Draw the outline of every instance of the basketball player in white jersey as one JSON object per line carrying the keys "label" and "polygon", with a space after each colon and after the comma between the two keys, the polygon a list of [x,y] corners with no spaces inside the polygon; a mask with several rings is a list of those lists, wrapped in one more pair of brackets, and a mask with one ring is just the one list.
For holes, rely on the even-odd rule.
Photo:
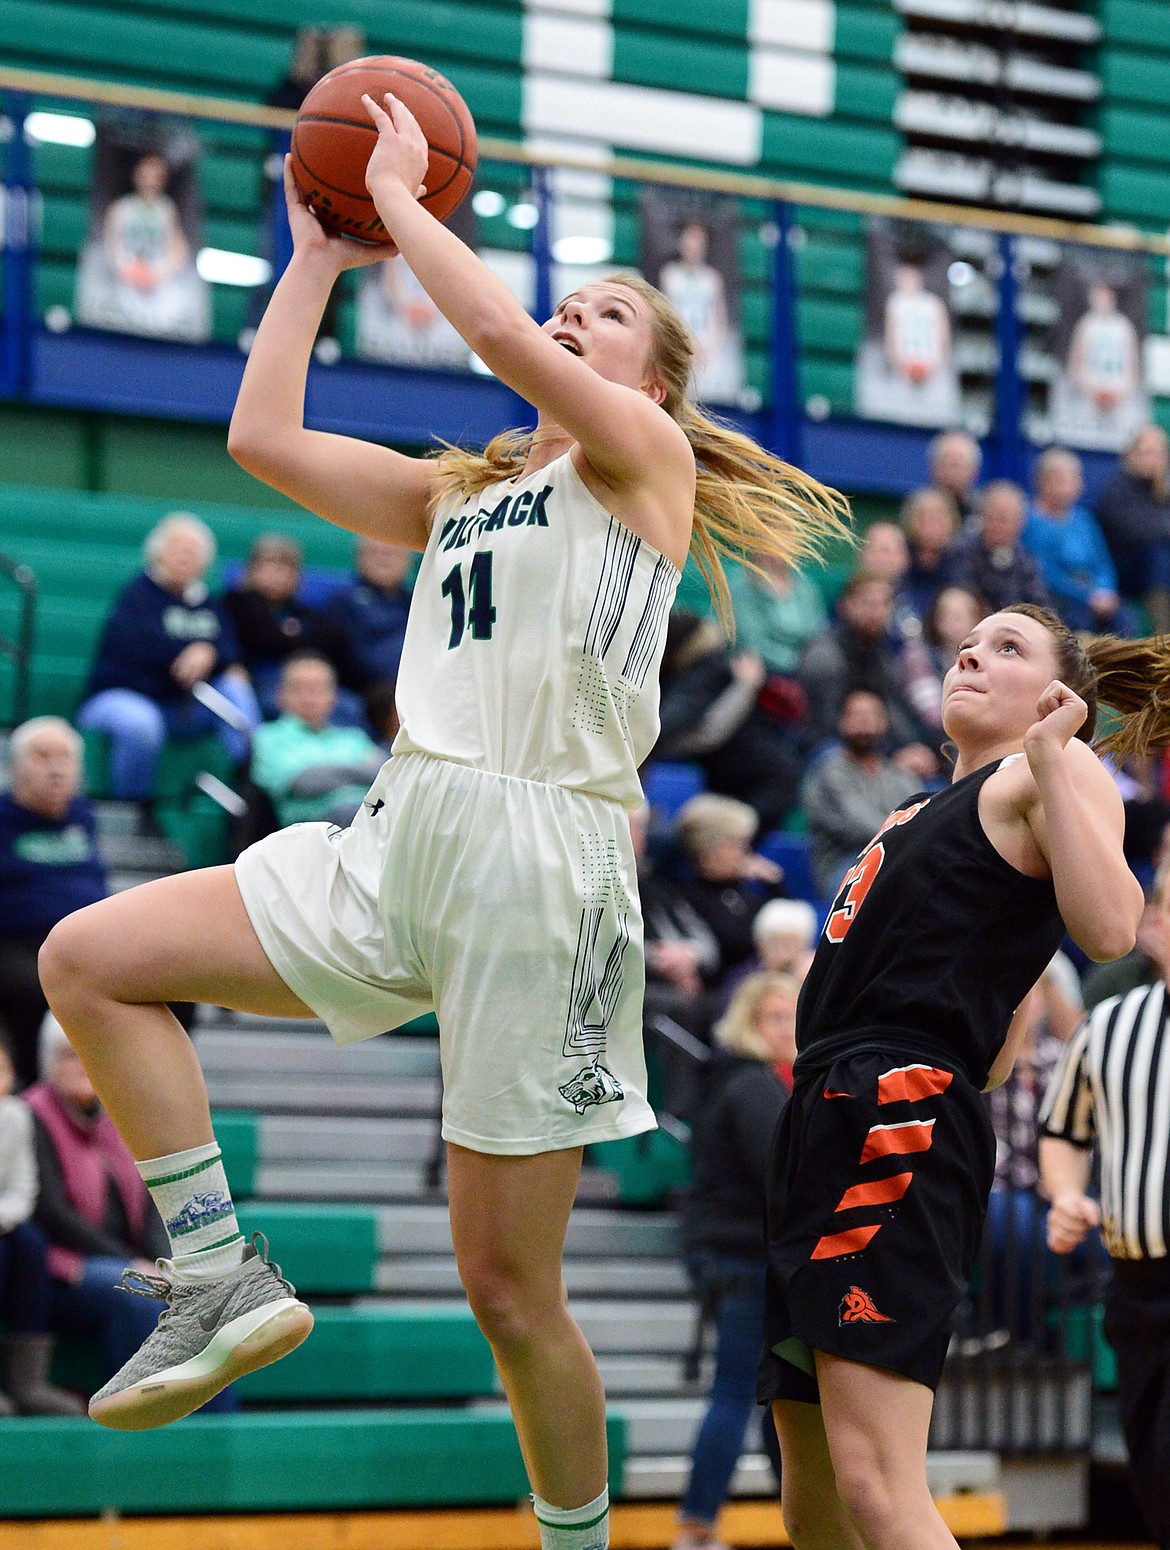
{"label": "basketball player in white jersey", "polygon": [[295,252],[255,337],[229,434],[229,451],[253,474],[344,528],[422,551],[398,687],[402,733],[350,829],[304,824],[272,835],[228,866],[152,882],[67,918],[48,940],[41,964],[47,995],[132,1151],[169,1228],[174,1256],[137,1287],[168,1300],[169,1316],[142,1349],[90,1403],[94,1419],[125,1430],[161,1425],[195,1408],[238,1374],[282,1356],[308,1334],[312,1316],[262,1251],[239,1235],[194,1050],[163,1002],[191,999],[269,1015],[322,1017],[341,1043],[376,1035],[434,1007],[440,1022],[452,1230],[461,1276],[512,1406],[547,1550],[591,1550],[608,1542],[604,1398],[595,1362],[566,1304],[560,1255],[585,1143],[651,1128],[641,1050],[642,934],[626,811],[642,799],[636,770],[657,737],[658,673],[668,610],[687,552],[697,553],[725,610],[720,552],[772,552],[799,560],[841,527],[845,503],[749,440],[704,418],[685,397],[692,356],[685,330],[665,300],[636,276],[616,277],[581,288],[540,328],[478,258],[416,202],[428,151],[415,119],[390,97],[385,108],[365,100],[379,134],[366,182],[398,250],[472,350],[539,413],[536,431],[505,433],[485,450],[422,459],[303,426],[304,384],[318,322],[338,273],[386,254],[325,235],[286,177]]}

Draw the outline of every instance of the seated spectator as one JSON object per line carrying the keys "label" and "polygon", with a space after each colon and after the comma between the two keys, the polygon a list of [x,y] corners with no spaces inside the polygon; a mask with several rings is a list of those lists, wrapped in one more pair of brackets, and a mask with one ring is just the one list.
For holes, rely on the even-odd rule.
{"label": "seated spectator", "polygon": [[[693,1447],[689,1481],[679,1511],[679,1530],[673,1550],[722,1550],[714,1533],[753,1415],[765,1292],[764,1196],[771,1169],[771,1139],[791,1088],[791,1068],[796,1055],[795,1020],[798,986],[787,976],[761,972],[746,979],[713,1033],[717,1051],[704,1077],[704,1094],[697,1111],[692,1140],[693,1180],[685,1200],[682,1223],[688,1270],[698,1296],[702,1324],[714,1323],[716,1335],[715,1370],[708,1405]],[[769,1415],[761,1415],[763,1443],[779,1479],[779,1452]]]}
{"label": "seated spectator", "polygon": [[835,737],[838,717],[846,695],[857,688],[867,690],[884,701],[893,742],[901,748],[915,749],[922,776],[929,779],[937,770],[937,761],[927,745],[929,735],[903,692],[903,670],[898,651],[889,642],[893,615],[893,594],[889,581],[857,571],[846,583],[837,604],[838,621],[813,640],[802,657],[799,677],[809,699],[808,728],[813,746]]}
{"label": "seated spectator", "polygon": [[818,890],[825,903],[833,900],[847,871],[889,815],[905,799],[923,788],[918,775],[882,751],[890,726],[882,698],[864,689],[847,693],[837,721],[838,746],[820,757],[806,777],[802,792],[812,850],[813,871]]}
{"label": "seated spectator", "polygon": [[410,603],[411,591],[405,580],[413,556],[410,549],[365,537],[359,539],[356,558],[357,579],[334,594],[324,611],[325,618],[340,630],[346,648],[350,687],[367,696],[376,684],[397,680]]}
{"label": "seated spectator", "polygon": [[901,522],[906,535],[909,553],[909,564],[898,589],[899,598],[922,620],[927,616],[939,591],[949,580],[948,551],[958,529],[957,507],[948,495],[936,489],[926,488],[913,493],[902,505]]}
{"label": "seated spectator", "polygon": [[794,675],[805,646],[828,623],[823,598],[817,584],[775,555],[757,556],[758,571],[746,565],[729,568],[728,579],[735,620],[735,638],[738,649],[754,652],[763,662],[768,674]]}
{"label": "seated spectator", "polygon": [[1079,503],[1083,485],[1080,457],[1070,451],[1052,447],[1037,460],[1036,491],[1022,534],[1022,545],[1037,561],[1042,578],[1062,619],[1072,630],[1107,630],[1117,628],[1120,600],[1115,569],[1102,533],[1092,513]]}
{"label": "seated spectator", "polygon": [[893,591],[894,601],[891,620],[891,642],[896,650],[902,650],[906,644],[917,640],[921,634],[923,620],[910,604],[902,590],[903,581],[910,567],[910,551],[905,532],[897,523],[877,520],[866,529],[857,554],[857,570],[879,577],[889,582]]}
{"label": "seated spectator", "polygon": [[46,1239],[31,1219],[38,1192],[32,1116],[27,1106],[11,1096],[16,1074],[7,1042],[0,1036],[0,1316],[7,1332],[0,1348],[0,1418],[15,1414],[78,1415],[86,1413],[81,1400],[48,1382],[54,1343],[49,1331],[50,1289]]}
{"label": "seated spectator", "polygon": [[932,440],[928,454],[928,461],[930,485],[950,498],[961,517],[965,519],[973,514],[975,507],[975,491],[982,463],[982,454],[978,442],[967,431],[951,430],[941,433]]}
{"label": "seated spectator", "polygon": [[646,974],[645,1015],[665,1014],[698,1039],[706,1039],[710,1027],[710,1005],[707,991],[717,978],[720,960],[719,942],[708,924],[680,892],[678,884],[654,865],[647,843],[650,809],[646,803],[629,814],[643,916]]}
{"label": "seated spectator", "polygon": [[980,493],[978,516],[965,526],[951,548],[949,563],[952,584],[966,588],[984,600],[987,611],[999,611],[1013,603],[1026,602],[1050,608],[1051,602],[1035,560],[1021,542],[1026,515],[1026,497],[1020,487],[1007,479],[990,481]]}
{"label": "seated spectator", "polygon": [[[119,1370],[153,1330],[163,1306],[153,1293],[130,1295],[121,1287],[122,1272],[128,1268],[163,1285],[156,1260],[167,1252],[170,1242],[130,1153],[100,1104],[90,1079],[59,1024],[47,1015],[41,1039],[41,1080],[22,1096],[34,1115],[39,1194],[34,1217],[48,1239],[53,1329],[58,1333],[93,1337],[100,1342],[103,1361],[102,1383]],[[226,1412],[238,1408],[238,1398],[227,1388],[203,1409]]]}
{"label": "seated spectator", "polygon": [[37,1080],[37,1045],[39,1030],[47,1008],[37,971],[37,953],[52,927],[65,916],[106,896],[108,889],[91,806],[80,793],[83,743],[75,730],[61,718],[48,716],[31,719],[15,730],[9,743],[10,789],[0,796],[0,1016],[11,1038],[17,1083],[21,1088]]}
{"label": "seated spectator", "polygon": [[321,819],[346,824],[351,820],[384,760],[384,751],[361,729],[334,725],[331,720],[337,699],[336,674],[326,658],[304,651],[291,656],[283,665],[278,696],[281,717],[258,728],[252,741],[251,778],[270,798],[280,825]]}
{"label": "seated spectator", "polygon": [[238,584],[224,595],[224,604],[234,626],[244,665],[248,671],[265,718],[278,716],[277,696],[282,666],[295,651],[315,651],[330,661],[339,677],[345,672],[345,640],[339,628],[297,599],[301,584],[302,550],[298,542],[281,534],[264,534],[252,544],[246,569]]}
{"label": "seated spectator", "polygon": [[716,621],[677,611],[670,615],[661,670],[660,732],[653,758],[692,761],[701,765],[709,789],[751,804],[765,832],[780,825],[796,803],[801,771],[795,728],[806,707],[803,690],[788,680],[790,732],[780,722],[779,685],[773,685],[774,715],[766,712],[759,701],[768,681],[765,665],[754,651],[731,652]]}
{"label": "seated spectator", "polygon": [[973,592],[958,586],[946,586],[938,593],[924,622],[921,637],[915,641],[906,641],[902,655],[905,692],[920,719],[932,735],[932,746],[939,749],[945,741],[942,724],[943,682],[945,674],[956,662],[960,645],[988,611]]}
{"label": "seated spectator", "polygon": [[755,954],[725,979],[720,991],[722,1003],[725,1007],[748,974],[764,972],[791,976],[798,985],[802,984],[812,960],[818,925],[816,911],[805,899],[774,899],[763,905],[753,921],[752,932],[755,948]]}
{"label": "seated spectator", "polygon": [[[234,629],[223,603],[209,597],[205,577],[215,553],[215,539],[205,524],[189,514],[175,513],[163,519],[147,537],[144,548],[145,568],[123,588],[105,625],[78,722],[82,730],[105,733],[110,739],[110,786],[114,797],[144,801],[150,797],[158,758],[166,738],[187,739],[215,732],[238,763],[246,756],[250,733],[260,721],[259,707],[240,656]],[[231,724],[208,708],[196,694],[209,686],[224,702]]]}
{"label": "seated spectator", "polygon": [[773,862],[749,849],[758,827],[757,815],[749,805],[724,796],[705,792],[692,798],[678,811],[674,835],[689,865],[689,874],[678,881],[678,892],[702,919],[719,944],[719,958],[711,984],[748,959],[753,951],[752,923],[769,893],[781,893],[783,871]]}
{"label": "seated spectator", "polygon": [[1134,434],[1121,466],[1103,488],[1095,512],[1116,567],[1120,592],[1127,600],[1143,602],[1155,633],[1170,633],[1170,440],[1159,425],[1146,425]]}

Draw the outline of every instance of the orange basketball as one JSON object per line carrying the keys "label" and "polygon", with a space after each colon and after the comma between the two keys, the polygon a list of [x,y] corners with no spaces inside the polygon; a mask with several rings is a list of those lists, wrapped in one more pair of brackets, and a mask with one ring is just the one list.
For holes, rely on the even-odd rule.
{"label": "orange basketball", "polygon": [[292,135],[292,166],[296,184],[318,219],[329,231],[376,243],[390,240],[365,187],[365,171],[378,135],[360,98],[366,92],[381,106],[388,90],[405,103],[418,121],[428,143],[430,153],[422,203],[441,221],[450,215],[468,193],[477,161],[477,140],[474,122],[460,94],[444,76],[424,64],[399,56],[374,56],[352,60],[330,71],[310,90],[299,111]]}

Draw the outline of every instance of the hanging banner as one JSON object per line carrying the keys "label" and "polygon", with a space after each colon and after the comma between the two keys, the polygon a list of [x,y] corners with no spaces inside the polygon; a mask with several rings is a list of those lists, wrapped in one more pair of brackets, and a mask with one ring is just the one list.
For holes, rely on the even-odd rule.
{"label": "hanging banner", "polygon": [[1123,451],[1138,428],[1150,419],[1150,401],[1143,375],[1143,348],[1147,315],[1147,267],[1143,256],[1065,245],[1052,282],[1059,313],[1052,344],[1057,364],[1050,395],[1051,437],[1071,446],[1112,451]]}
{"label": "hanging banner", "polygon": [[79,260],[75,288],[75,314],[81,324],[107,330],[199,342],[208,339],[211,327],[210,289],[197,272],[195,258],[201,245],[202,205],[198,183],[198,163],[201,147],[197,137],[183,125],[141,117],[99,124],[94,149],[89,232]]}
{"label": "hanging banner", "polygon": [[954,358],[947,273],[953,257],[943,235],[929,226],[873,220],[867,231],[866,332],[857,353],[855,375],[855,406],[858,416],[928,427],[943,427],[960,423],[959,381]]}
{"label": "hanging banner", "polygon": [[[468,370],[472,355],[462,338],[439,310],[401,256],[394,256],[359,272],[356,314],[356,352],[367,360],[423,367]],[[469,247],[477,247],[477,225],[470,196],[445,222]]]}
{"label": "hanging banner", "polygon": [[700,402],[738,404],[745,390],[742,337],[739,324],[740,294],[738,259],[739,212],[735,201],[649,189],[641,198],[641,268],[646,277],[668,297],[691,331],[697,345],[692,388]]}

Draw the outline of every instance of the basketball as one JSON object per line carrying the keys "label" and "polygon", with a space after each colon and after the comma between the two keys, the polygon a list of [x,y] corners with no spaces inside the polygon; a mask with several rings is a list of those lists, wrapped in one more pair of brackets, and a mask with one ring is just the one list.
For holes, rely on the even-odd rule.
{"label": "basketball", "polygon": [[446,219],[468,194],[476,164],[477,140],[474,122],[460,94],[444,76],[424,64],[399,56],[373,56],[352,60],[332,70],[313,86],[300,107],[292,137],[292,168],[297,186],[322,225],[331,232],[375,243],[391,241],[364,184],[366,168],[378,135],[361,100],[364,92],[382,107],[389,90],[411,110],[426,137],[430,153],[422,203],[438,220]]}

